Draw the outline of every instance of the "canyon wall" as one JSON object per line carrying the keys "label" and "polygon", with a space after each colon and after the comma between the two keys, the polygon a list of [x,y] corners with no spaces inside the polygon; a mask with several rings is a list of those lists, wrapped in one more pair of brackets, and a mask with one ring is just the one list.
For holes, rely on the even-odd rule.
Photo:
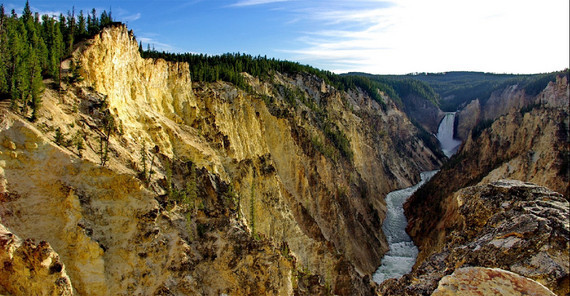
{"label": "canyon wall", "polygon": [[225,82],[192,83],[187,64],[140,58],[134,35],[121,25],[107,28],[78,48],[72,58],[81,65],[82,81],[65,87],[60,93],[46,88],[39,120],[32,124],[4,109],[0,134],[3,192],[1,222],[21,238],[48,242],[57,253],[77,294],[117,295],[171,293],[217,295],[224,293],[235,295],[260,294],[374,294],[369,275],[375,270],[387,248],[381,225],[385,212],[384,195],[392,190],[411,185],[419,179],[419,172],[436,168],[441,162],[417,136],[417,129],[384,93],[385,109],[358,88],[342,93],[315,76],[303,73],[273,73],[269,79],[261,80],[243,73],[254,91],[247,92]]}
{"label": "canyon wall", "polygon": [[405,107],[405,111],[411,119],[412,118],[418,122],[425,130],[433,134],[437,134],[438,128],[441,121],[445,115],[445,112],[441,111],[438,106],[428,100],[417,95],[411,94],[403,97],[402,100]]}
{"label": "canyon wall", "polygon": [[531,108],[535,105],[543,105],[549,107],[557,107],[562,108],[567,107],[568,97],[570,93],[568,86],[568,75],[557,76],[556,80],[547,84],[546,88],[536,95],[527,93],[523,86],[516,84],[510,85],[499,89],[491,93],[489,99],[483,98],[477,99],[472,101],[460,110],[457,114],[457,124],[456,137],[463,141],[467,140],[470,133],[478,124],[490,123],[500,116],[516,110],[527,108]]}

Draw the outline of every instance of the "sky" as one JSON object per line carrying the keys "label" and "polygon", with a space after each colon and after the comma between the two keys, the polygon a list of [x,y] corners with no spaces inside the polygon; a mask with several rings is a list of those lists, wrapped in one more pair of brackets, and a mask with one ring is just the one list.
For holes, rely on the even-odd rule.
{"label": "sky", "polygon": [[[198,0],[127,0],[123,1],[105,0],[29,0],[32,11],[42,14],[65,14],[74,7],[76,12],[82,10],[87,14],[93,7],[99,12],[111,10],[114,19],[126,23],[146,49],[148,44],[160,51],[202,53],[211,55],[237,52],[293,61],[338,73],[358,71],[376,74],[404,74],[416,72],[477,71],[499,73],[541,73],[562,70],[569,67],[570,45],[570,0],[386,0]],[[26,1],[0,1],[8,12],[14,9],[20,14]]]}

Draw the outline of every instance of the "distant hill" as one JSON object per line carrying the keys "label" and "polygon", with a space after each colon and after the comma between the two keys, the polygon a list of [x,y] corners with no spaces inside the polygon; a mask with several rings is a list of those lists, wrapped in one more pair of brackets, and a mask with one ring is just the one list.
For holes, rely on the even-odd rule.
{"label": "distant hill", "polygon": [[519,84],[524,88],[526,93],[530,95],[536,95],[551,81],[555,81],[556,76],[562,72],[556,72],[540,74],[500,74],[477,72],[461,72],[432,73],[425,73],[402,75],[385,75],[379,76],[394,79],[415,79],[427,83],[440,97],[440,108],[444,111],[456,111],[465,104],[475,99],[480,99],[483,103],[488,99],[493,91],[503,88],[509,85]]}
{"label": "distant hill", "polygon": [[[434,73],[417,73],[402,75],[376,75],[358,72],[353,72],[342,75],[359,76],[363,76],[376,81],[381,81],[390,85],[397,90],[398,94],[402,96],[401,82],[405,81],[404,85],[414,86],[408,89],[420,94],[430,101],[438,105],[442,111],[450,112],[456,111],[470,101],[476,99],[480,99],[483,103],[489,98],[492,92],[503,88],[509,85],[520,84],[529,95],[536,95],[551,81],[555,81],[555,77],[565,71],[539,74],[498,74],[481,72],[459,71],[454,72]],[[422,84],[416,83],[410,81],[419,81],[424,83]]]}

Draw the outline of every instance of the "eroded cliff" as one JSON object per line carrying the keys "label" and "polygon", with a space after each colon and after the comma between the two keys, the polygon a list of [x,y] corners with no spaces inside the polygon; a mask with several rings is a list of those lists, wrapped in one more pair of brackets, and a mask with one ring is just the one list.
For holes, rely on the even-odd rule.
{"label": "eroded cliff", "polygon": [[136,40],[124,25],[105,29],[78,49],[72,58],[81,64],[82,82],[68,86],[61,92],[46,89],[39,121],[31,124],[4,109],[1,134],[3,193],[14,198],[2,201],[1,221],[19,236],[49,242],[60,256],[75,290],[79,295],[106,294],[118,295],[167,293],[216,295],[223,293],[235,295],[258,294],[288,295],[294,293],[372,294],[374,289],[369,276],[380,263],[386,244],[380,225],[385,213],[384,195],[394,189],[411,185],[419,178],[419,172],[436,168],[440,161],[416,136],[417,130],[388,97],[384,95],[385,108],[361,90],[339,91],[317,77],[302,73],[273,73],[269,79],[260,80],[243,73],[254,91],[246,92],[228,83],[192,83],[187,64],[140,58]]}
{"label": "eroded cliff", "polygon": [[458,112],[456,121],[457,125],[456,136],[463,141],[467,140],[472,130],[481,125],[489,124],[502,115],[506,115],[510,112],[526,108],[532,108],[537,105],[541,105],[553,108],[566,108],[570,94],[570,89],[568,86],[568,75],[558,75],[555,80],[548,83],[545,88],[536,94],[530,93],[522,86],[518,84],[511,84],[507,86],[499,88],[490,94],[488,98],[485,97],[473,100]]}
{"label": "eroded cliff", "polygon": [[[47,242],[43,241],[36,245],[33,241],[29,240],[23,241],[0,224],[0,261],[2,264],[2,269],[0,269],[0,293],[3,295],[15,294],[13,295],[72,295],[73,289],[70,280],[65,271],[65,267],[61,262],[58,255],[54,251]],[[2,199],[6,199],[11,198],[3,194]]]}

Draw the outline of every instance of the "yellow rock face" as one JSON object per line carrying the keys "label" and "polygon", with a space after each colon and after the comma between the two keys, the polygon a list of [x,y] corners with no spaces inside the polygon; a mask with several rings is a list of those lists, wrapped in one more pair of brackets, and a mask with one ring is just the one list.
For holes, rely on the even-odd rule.
{"label": "yellow rock face", "polygon": [[[292,264],[266,243],[260,242],[252,247],[250,235],[234,226],[227,224],[202,241],[189,244],[186,220],[176,211],[161,211],[153,194],[142,186],[139,180],[128,174],[119,174],[111,170],[74,157],[68,152],[54,145],[31,125],[10,114],[4,114],[0,136],[16,143],[18,158],[6,157],[6,149],[2,149],[0,165],[0,180],[3,185],[0,212],[1,221],[20,236],[50,242],[55,252],[51,258],[60,258],[69,277],[67,281],[79,295],[113,295],[152,294],[159,291],[170,291],[183,294],[205,293],[209,295],[222,291],[234,295],[260,294],[275,295],[288,295],[292,293]],[[39,276],[29,279],[30,286],[18,279],[27,274],[19,265],[36,264],[28,256],[15,262],[12,247],[8,246],[5,253],[0,252],[0,259],[14,262],[15,272],[6,269],[1,286],[7,291],[25,291],[25,295],[34,294],[37,289],[51,289],[48,281],[55,276],[44,279]],[[39,146],[30,150],[24,148],[26,142],[34,142]],[[250,261],[236,264],[246,253]],[[204,254],[213,254],[213,259],[203,260]],[[42,259],[41,264],[49,267],[50,263]],[[260,274],[253,277],[251,270]],[[244,249],[238,253],[233,248]],[[194,250],[203,246],[206,250]],[[260,281],[251,281],[252,277]]]}
{"label": "yellow rock face", "polygon": [[144,140],[150,144],[158,145],[162,152],[172,158],[174,154],[171,138],[181,137],[178,125],[183,122],[190,123],[197,116],[196,103],[193,94],[188,64],[167,62],[161,59],[155,60],[141,58],[138,52],[138,46],[131,33],[123,26],[105,29],[84,47],[75,52],[75,58],[81,62],[82,66],[81,74],[84,79],[83,84],[106,96],[112,113],[120,122],[125,133],[124,137],[127,141],[140,143]]}
{"label": "yellow rock face", "polygon": [[[73,289],[71,282],[59,257],[47,242],[43,241],[36,245],[32,240],[23,241],[17,236],[10,232],[4,225],[0,224],[0,263],[2,267],[0,270],[0,294],[17,295],[73,295]],[[2,194],[1,199],[11,198]]]}

